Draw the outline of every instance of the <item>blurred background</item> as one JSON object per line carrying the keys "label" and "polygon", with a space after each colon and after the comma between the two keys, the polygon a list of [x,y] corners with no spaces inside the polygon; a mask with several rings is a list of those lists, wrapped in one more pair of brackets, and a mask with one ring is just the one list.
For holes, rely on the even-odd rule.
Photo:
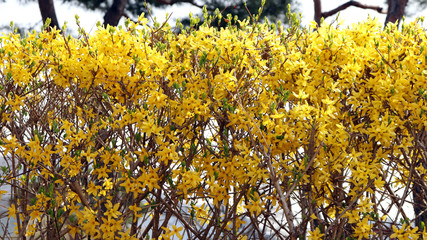
{"label": "blurred background", "polygon": [[[152,25],[154,18],[160,22],[165,21],[167,13],[172,14],[168,22],[173,26],[178,17],[184,24],[189,22],[188,16],[190,12],[197,16],[202,17],[202,6],[206,5],[209,12],[213,14],[216,8],[225,16],[229,13],[237,15],[242,19],[248,16],[247,8],[251,13],[256,14],[260,5],[261,0],[246,0],[247,10],[243,0],[152,0],[148,1],[140,0],[40,0],[0,0],[0,32],[10,32],[10,24],[12,20],[21,33],[34,29],[38,31],[42,26],[43,19],[51,17],[53,24],[61,28],[67,21],[68,34],[77,35],[77,27],[74,15],[79,15],[82,27],[88,32],[94,31],[97,23],[114,25],[123,24],[125,17],[135,20],[143,11],[149,18]],[[279,20],[286,22],[285,14],[287,10],[287,5],[290,4],[293,11],[301,13],[303,27],[315,20],[315,4],[322,7],[317,11],[324,17],[326,22],[334,22],[337,18],[338,14],[329,11],[336,9],[344,26],[365,20],[370,16],[376,18],[384,24],[389,6],[403,12],[403,16],[410,22],[417,17],[424,16],[427,12],[427,0],[368,0],[352,1],[338,0],[334,1],[320,0],[267,0],[264,9],[262,18],[266,17],[273,22]],[[150,19],[149,8],[152,15]]]}

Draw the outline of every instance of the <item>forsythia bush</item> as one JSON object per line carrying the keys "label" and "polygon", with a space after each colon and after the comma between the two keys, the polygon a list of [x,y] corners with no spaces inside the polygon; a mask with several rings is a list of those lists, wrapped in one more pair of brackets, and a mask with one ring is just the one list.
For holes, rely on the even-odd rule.
{"label": "forsythia bush", "polygon": [[295,239],[306,236],[310,239],[368,239],[388,237],[402,239],[427,237],[423,218],[425,210],[427,153],[427,77],[427,37],[425,31],[415,23],[403,25],[400,30],[391,25],[382,30],[380,25],[372,20],[342,30],[326,24],[318,28],[301,29],[293,25],[285,31],[281,25],[227,19],[230,27],[219,30],[205,23],[196,30],[191,28],[176,35],[168,24],[148,28],[146,18],[140,17],[138,23],[127,22],[125,27],[100,27],[90,35],[81,30],[78,38],[69,37],[55,30],[30,33],[25,37],[9,33],[0,38],[0,74],[1,151],[4,161],[1,171],[1,185],[10,187],[10,191],[2,191],[3,197],[12,194],[8,215],[10,224],[15,223],[15,232],[6,236],[90,239]]}

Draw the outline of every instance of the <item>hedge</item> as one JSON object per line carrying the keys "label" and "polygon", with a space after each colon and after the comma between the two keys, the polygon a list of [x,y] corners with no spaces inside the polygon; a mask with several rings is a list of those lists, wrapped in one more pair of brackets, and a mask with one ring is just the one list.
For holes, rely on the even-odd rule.
{"label": "hedge", "polygon": [[55,29],[29,33],[24,38],[14,32],[0,37],[0,74],[1,152],[5,162],[1,172],[1,186],[10,186],[10,191],[2,191],[3,196],[12,195],[7,217],[16,223],[15,233],[4,233],[21,237],[44,236],[50,239],[70,238],[79,239],[171,239],[175,237],[189,239],[326,239],[412,238],[427,237],[424,222],[426,202],[427,122],[426,33],[418,23],[404,23],[400,30],[394,24],[383,28],[373,19],[345,28],[325,24],[300,29],[294,15],[289,28],[267,22],[227,19],[228,27],[219,29],[207,22],[184,29],[179,34],[168,24],[149,26],[142,15],[137,22],[126,21],[125,27],[100,27],[89,36],[82,28],[78,37],[71,37]]}

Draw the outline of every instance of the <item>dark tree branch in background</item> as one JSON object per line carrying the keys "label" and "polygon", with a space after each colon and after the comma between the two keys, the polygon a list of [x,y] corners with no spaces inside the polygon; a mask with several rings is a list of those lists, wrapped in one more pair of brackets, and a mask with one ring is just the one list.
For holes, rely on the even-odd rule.
{"label": "dark tree branch in background", "polygon": [[117,26],[120,20],[124,13],[125,8],[127,3],[127,0],[114,0],[113,4],[112,5],[104,16],[104,27],[108,26],[106,25]]}
{"label": "dark tree branch in background", "polygon": [[398,24],[403,17],[408,0],[389,0],[387,1],[389,7],[387,12],[387,16],[385,21],[385,25],[390,22],[395,23],[397,20]]}
{"label": "dark tree branch in background", "polygon": [[46,22],[47,18],[50,18],[51,20],[49,26],[53,28],[54,27],[58,28],[56,29],[61,29],[58,23],[54,6],[53,0],[38,0],[39,8],[42,16],[43,24]]}
{"label": "dark tree branch in background", "polygon": [[314,0],[315,18],[314,20],[316,21],[318,25],[320,25],[320,21],[322,17],[325,19],[351,6],[353,6],[364,9],[371,9],[383,14],[387,13],[382,7],[376,6],[372,6],[363,4],[357,1],[349,1],[328,12],[321,12],[321,1],[319,0]]}
{"label": "dark tree branch in background", "polygon": [[359,3],[360,2],[354,1],[350,1],[346,3],[345,3],[338,7],[330,11],[322,13],[322,17],[326,18],[335,14],[351,6],[353,6],[364,9],[370,9],[375,10],[379,13],[387,14],[385,13],[387,13],[382,7],[376,6],[371,6]]}
{"label": "dark tree branch in background", "polygon": [[156,0],[157,2],[167,5],[172,5],[178,3],[190,3],[190,4],[200,8],[203,8],[203,5],[200,5],[196,3],[192,0]]}

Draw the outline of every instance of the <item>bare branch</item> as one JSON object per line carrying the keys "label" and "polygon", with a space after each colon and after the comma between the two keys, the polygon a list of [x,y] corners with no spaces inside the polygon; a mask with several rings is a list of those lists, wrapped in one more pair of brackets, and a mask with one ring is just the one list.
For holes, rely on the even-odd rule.
{"label": "bare branch", "polygon": [[351,6],[353,6],[364,9],[370,9],[375,10],[379,13],[385,14],[388,12],[383,9],[383,8],[378,6],[374,6],[366,5],[356,1],[349,1],[345,3],[332,10],[327,12],[323,12],[322,15],[323,18],[326,18],[335,14]]}
{"label": "bare branch", "polygon": [[194,6],[201,8],[203,8],[203,5],[200,5],[196,3],[192,0],[158,0],[156,1],[166,5],[172,5],[178,3],[189,3]]}

